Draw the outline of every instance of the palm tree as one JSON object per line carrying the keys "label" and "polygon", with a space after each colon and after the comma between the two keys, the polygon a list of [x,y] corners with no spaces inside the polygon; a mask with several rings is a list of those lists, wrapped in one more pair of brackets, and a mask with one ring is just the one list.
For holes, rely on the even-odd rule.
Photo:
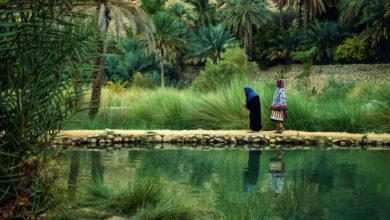
{"label": "palm tree", "polygon": [[155,14],[160,11],[164,10],[164,7],[167,0],[141,0],[141,7],[149,14]]}
{"label": "palm tree", "polygon": [[159,12],[152,17],[156,30],[155,29],[154,40],[156,48],[160,56],[160,68],[161,86],[164,87],[165,85],[164,70],[164,65],[166,61],[170,61],[174,60],[178,51],[184,48],[186,43],[184,34],[186,34],[185,25],[174,18],[168,14],[164,12]]}
{"label": "palm tree", "polygon": [[35,219],[45,213],[53,199],[51,193],[46,193],[52,183],[45,170],[50,162],[59,155],[53,151],[48,155],[47,148],[51,146],[56,136],[63,128],[65,123],[75,112],[75,108],[71,107],[77,99],[71,88],[73,83],[73,62],[84,63],[90,49],[88,45],[93,45],[94,41],[86,31],[80,28],[80,32],[75,31],[76,22],[68,18],[79,17],[79,13],[70,13],[68,7],[72,6],[71,2],[50,0],[41,2],[35,1],[1,1],[0,6],[0,107],[0,132],[5,133],[0,136],[0,219],[10,219],[14,218],[25,219]]}
{"label": "palm tree", "polygon": [[[90,104],[90,110],[89,115],[92,120],[95,117],[98,111],[100,104],[101,87],[104,74],[104,62],[107,49],[106,34],[113,34],[120,38],[127,34],[128,28],[129,26],[134,33],[144,34],[143,35],[146,39],[151,40],[154,29],[152,22],[145,12],[139,7],[133,3],[126,0],[96,0],[87,2],[91,4],[88,8],[84,7],[77,8],[74,10],[82,10],[94,15],[98,42],[99,50],[99,56],[96,61],[96,66],[99,67],[92,75],[92,88]],[[112,23],[115,23],[115,30],[109,31]]]}
{"label": "palm tree", "polygon": [[209,0],[185,0],[185,2],[193,6],[198,15],[197,25],[200,26],[205,26],[210,25],[214,23],[216,14],[216,10],[209,2]]}
{"label": "palm tree", "polygon": [[332,56],[334,52],[334,47],[335,43],[339,42],[339,41],[342,36],[338,22],[332,22],[328,21],[320,23],[317,19],[310,26],[308,33],[308,39],[309,47],[315,47],[319,48],[318,57],[321,60],[325,60],[325,62],[332,62]]}
{"label": "palm tree", "polygon": [[345,0],[340,3],[340,20],[346,23],[352,24],[356,27],[364,30],[358,35],[362,40],[367,41],[372,45],[370,46],[375,46],[385,42],[389,40],[390,28],[390,0]]}
{"label": "palm tree", "polygon": [[244,41],[244,45],[249,56],[250,60],[253,60],[253,49],[252,45],[253,31],[253,27],[260,28],[264,24],[271,19],[270,13],[267,9],[263,1],[255,0],[227,0],[221,5],[221,9],[223,9],[225,20],[225,24]]}
{"label": "palm tree", "polygon": [[172,4],[168,9],[168,13],[172,16],[179,20],[185,24],[190,28],[195,28],[195,22],[197,19],[196,12],[195,14],[194,10],[188,7],[182,3],[174,3],[176,4]]}
{"label": "palm tree", "polygon": [[229,30],[228,30],[221,25],[216,25],[218,26],[213,26],[201,27],[196,33],[192,35],[189,42],[188,49],[190,59],[195,63],[204,62],[209,58],[211,58],[215,64],[221,57],[221,53],[224,52],[227,47],[233,47],[239,43],[232,35]]}

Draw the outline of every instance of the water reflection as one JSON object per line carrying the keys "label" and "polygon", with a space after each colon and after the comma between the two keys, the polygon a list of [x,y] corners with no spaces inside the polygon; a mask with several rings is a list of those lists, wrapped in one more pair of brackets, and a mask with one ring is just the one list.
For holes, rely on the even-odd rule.
{"label": "water reflection", "polygon": [[[120,187],[143,178],[159,175],[171,183],[188,190],[195,196],[199,196],[206,200],[215,202],[215,207],[231,219],[265,219],[269,218],[290,219],[390,219],[390,176],[387,171],[390,164],[390,151],[326,151],[316,150],[256,151],[226,150],[222,151],[182,150],[135,150],[131,151],[67,151],[67,157],[62,158],[62,162],[66,168],[63,176],[64,188],[68,192],[69,198],[81,198],[87,195],[87,189],[92,183],[102,181],[109,186]],[[241,217],[248,213],[252,214],[246,218]],[[242,210],[238,215],[236,210]]]}
{"label": "water reflection", "polygon": [[259,150],[253,150],[249,151],[248,165],[245,171],[244,170],[244,175],[243,188],[244,192],[249,192],[253,190],[258,180],[259,174],[260,163],[260,159],[261,151]]}
{"label": "water reflection", "polygon": [[101,159],[101,151],[92,151],[91,154],[92,167],[91,171],[92,179],[94,183],[103,183],[104,181],[103,182],[104,167],[102,166]]}
{"label": "water reflection", "polygon": [[284,185],[285,168],[284,163],[282,157],[283,152],[280,149],[276,151],[276,155],[274,157],[270,158],[269,167],[269,179],[271,187],[271,189],[273,192],[278,194],[282,192]]}
{"label": "water reflection", "polygon": [[74,199],[76,194],[77,188],[77,181],[79,173],[80,161],[80,156],[78,151],[73,151],[71,154],[71,159],[69,176],[68,183],[68,196],[70,199]]}

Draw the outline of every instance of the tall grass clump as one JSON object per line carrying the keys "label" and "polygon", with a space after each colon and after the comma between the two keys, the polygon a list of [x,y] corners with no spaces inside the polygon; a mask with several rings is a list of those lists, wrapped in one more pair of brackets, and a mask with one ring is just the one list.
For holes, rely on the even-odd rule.
{"label": "tall grass clump", "polygon": [[142,124],[149,128],[157,128],[182,129],[188,128],[186,117],[193,107],[194,102],[196,99],[196,95],[192,92],[187,90],[181,91],[171,88],[162,88],[155,90],[148,90],[147,94],[141,97],[135,102],[133,104],[129,113],[131,120],[137,124]]}
{"label": "tall grass clump", "polygon": [[[251,76],[235,76],[230,82],[215,88],[211,91],[200,91],[196,88],[190,88],[181,90],[173,88],[148,89],[144,90],[132,88],[118,96],[105,90],[107,94],[103,94],[103,107],[94,121],[88,121],[86,115],[82,118],[76,118],[83,123],[82,128],[159,129],[248,129],[249,121],[249,114],[245,107],[245,94],[243,88],[250,85],[260,96],[262,108],[262,120],[263,130],[273,130],[275,126],[270,119],[270,108],[274,92],[277,88],[274,81],[260,81]],[[288,105],[288,116],[286,122],[286,128],[295,130],[314,131],[369,132],[389,132],[387,112],[389,103],[385,84],[381,85],[374,85],[370,83],[358,84],[341,82],[336,80],[330,80],[324,87],[323,91],[315,95],[290,87],[286,90]]]}
{"label": "tall grass clump", "polygon": [[169,182],[159,177],[150,177],[138,180],[134,183],[128,185],[127,187],[115,189],[99,182],[88,188],[89,195],[77,207],[88,207],[92,209],[98,209],[110,214],[131,217],[134,219],[191,219],[215,213],[212,209],[207,208],[208,204],[202,203],[191,197],[185,189],[176,185],[176,183]]}

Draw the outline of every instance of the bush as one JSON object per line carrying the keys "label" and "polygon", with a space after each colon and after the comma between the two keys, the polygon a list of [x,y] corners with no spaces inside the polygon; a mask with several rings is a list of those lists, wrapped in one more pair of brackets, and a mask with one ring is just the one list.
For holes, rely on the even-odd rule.
{"label": "bush", "polygon": [[343,43],[338,46],[335,52],[335,58],[337,61],[354,62],[362,61],[366,59],[368,55],[369,56],[373,55],[373,51],[368,49],[368,45],[364,42],[359,39],[355,34],[351,37],[346,39]]}
{"label": "bush", "polygon": [[205,70],[200,73],[193,83],[193,88],[204,91],[210,91],[214,90],[219,87],[229,84],[231,80],[239,76],[247,76],[252,74],[258,71],[258,67],[254,62],[249,62],[246,53],[243,49],[237,47],[228,50],[222,54],[222,59],[216,65],[209,59],[206,64]]}
{"label": "bush", "polygon": [[156,84],[153,79],[150,75],[146,74],[145,75],[139,72],[135,72],[137,73],[134,73],[133,78],[132,85],[141,88],[155,88],[156,86]]}
{"label": "bush", "polygon": [[112,81],[108,81],[107,84],[107,88],[111,90],[112,91],[117,94],[122,93],[126,88],[127,83],[128,85],[128,81],[123,82],[123,83],[119,81],[118,82]]}

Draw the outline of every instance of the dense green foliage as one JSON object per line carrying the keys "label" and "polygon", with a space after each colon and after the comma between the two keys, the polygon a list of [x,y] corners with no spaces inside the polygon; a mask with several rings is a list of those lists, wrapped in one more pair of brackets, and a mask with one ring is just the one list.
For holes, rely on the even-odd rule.
{"label": "dense green foliage", "polygon": [[222,54],[222,59],[217,64],[209,60],[206,64],[205,68],[195,80],[193,83],[193,87],[199,91],[206,91],[215,90],[219,88],[229,84],[229,82],[239,77],[246,77],[258,71],[258,68],[256,64],[248,61],[245,51],[237,47],[236,48],[228,50]]}
{"label": "dense green foliage", "polygon": [[81,97],[79,92],[72,89],[73,80],[79,72],[78,65],[87,62],[88,52],[93,51],[94,42],[91,38],[91,34],[79,20],[85,16],[71,14],[68,7],[73,6],[61,1],[51,1],[46,8],[37,3],[23,2],[2,2],[0,7],[6,7],[9,11],[0,9],[0,28],[1,32],[0,57],[0,130],[2,134],[0,138],[0,219],[35,219],[49,208],[55,204],[54,191],[52,179],[47,172],[47,164],[55,157],[47,154],[46,148],[50,146],[55,137],[63,127],[66,120],[75,113],[77,105],[76,103]]}
{"label": "dense green foliage", "polygon": [[373,51],[369,49],[366,43],[360,40],[359,39],[355,34],[351,37],[346,39],[343,43],[338,46],[335,52],[335,59],[338,60],[349,62],[356,62],[365,60],[368,56],[369,55],[371,55]]}
{"label": "dense green foliage", "polygon": [[195,63],[204,62],[209,58],[215,63],[221,58],[221,53],[225,51],[226,48],[235,46],[238,43],[231,34],[228,29],[224,28],[221,24],[217,26],[212,26],[202,27],[195,33],[193,35],[189,41],[188,50],[189,56],[191,61]]}

